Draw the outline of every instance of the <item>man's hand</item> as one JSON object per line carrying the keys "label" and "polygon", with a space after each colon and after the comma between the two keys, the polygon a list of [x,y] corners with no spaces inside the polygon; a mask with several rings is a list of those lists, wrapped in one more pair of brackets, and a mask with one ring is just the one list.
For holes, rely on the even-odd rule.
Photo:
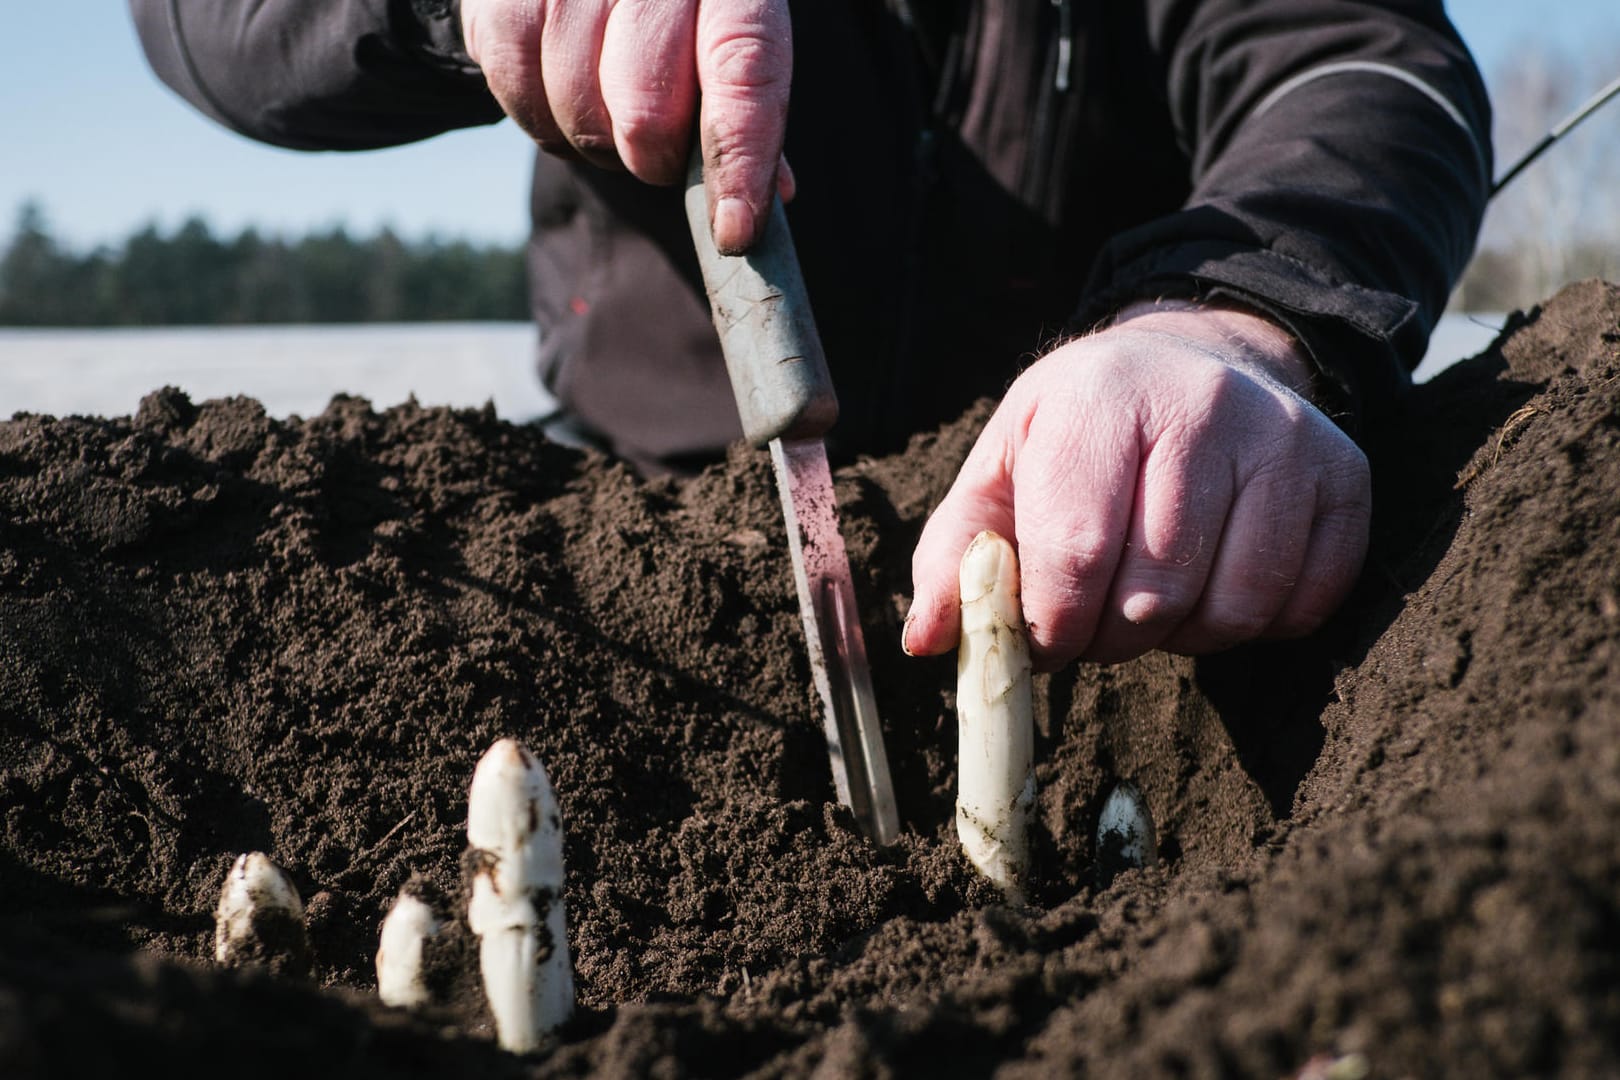
{"label": "man's hand", "polygon": [[545,149],[608,167],[621,167],[649,183],[669,185],[683,180],[695,121],[699,124],[715,240],[722,253],[740,254],[756,240],[775,192],[790,200],[792,179],[781,156],[791,79],[792,45],[788,0],[613,0],[461,0],[464,42],[504,110]]}
{"label": "man's hand", "polygon": [[904,630],[904,647],[913,654],[936,654],[956,647],[958,632],[957,562],[974,535],[988,528],[1015,539],[1022,568],[1022,601],[1037,665],[1049,671],[1076,657],[1117,663],[1156,648],[1191,654],[1214,651],[1255,637],[1297,636],[1315,628],[1331,614],[1352,586],[1366,552],[1370,509],[1370,469],[1357,446],[1304,398],[1310,371],[1293,340],[1273,324],[1245,312],[1184,306],[1182,310],[1129,311],[1113,328],[1059,347],[1020,375],[982,433],[949,493],[929,520],[913,557],[914,602]]}

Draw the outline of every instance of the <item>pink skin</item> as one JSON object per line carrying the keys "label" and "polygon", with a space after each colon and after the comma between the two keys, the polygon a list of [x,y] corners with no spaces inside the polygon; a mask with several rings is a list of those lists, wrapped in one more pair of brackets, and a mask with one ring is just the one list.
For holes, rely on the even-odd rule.
{"label": "pink skin", "polygon": [[1366,554],[1371,483],[1366,459],[1350,439],[1304,398],[1310,379],[1307,363],[1289,336],[1267,320],[1246,312],[1171,303],[1133,307],[1112,328],[1057,348],[1018,377],[983,432],[951,489],[924,529],[913,558],[914,602],[904,630],[904,648],[915,656],[947,652],[958,645],[958,561],[974,535],[987,528],[1015,540],[1022,568],[1022,600],[1037,668],[1052,670],[1077,657],[1104,663],[1122,662],[1156,648],[1188,655],[1215,651],[1253,638],[1299,636],[1320,625],[1346,596]]}
{"label": "pink skin", "polygon": [[795,185],[782,153],[792,62],[791,25],[785,0],[469,0],[461,0],[464,42],[502,108],[546,151],[622,169],[651,184],[672,185],[683,181],[694,125],[701,135],[712,228],[718,248],[726,254],[741,253],[757,240],[774,193],[789,201]]}

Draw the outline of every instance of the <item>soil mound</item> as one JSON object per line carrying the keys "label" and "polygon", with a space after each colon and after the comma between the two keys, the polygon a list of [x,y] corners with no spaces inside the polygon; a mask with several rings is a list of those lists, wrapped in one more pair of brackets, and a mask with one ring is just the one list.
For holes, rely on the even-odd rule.
{"label": "soil mound", "polygon": [[[250,399],[201,402],[162,390],[127,419],[16,417],[0,429],[0,1071],[15,1077],[117,1075],[138,1059],[189,1072],[279,1074],[318,1061],[356,1076],[872,1074],[910,1071],[1281,1076],[1329,1060],[1377,1075],[1611,1074],[1620,1056],[1620,287],[1589,281],[1520,317],[1492,349],[1413,393],[1405,422],[1371,441],[1379,495],[1374,552],[1356,598],[1332,626],[1305,642],[1072,671],[1038,681],[1039,877],[1026,910],[1005,908],[954,851],[952,661],[908,661],[896,648],[916,534],[968,449],[987,407],[889,457],[841,471],[839,495],[907,835],[886,850],[867,844],[832,798],[768,461],[745,451],[690,482],[650,481],[480,412],[400,407],[381,413],[345,397],[311,420],[273,421]],[[416,1016],[376,1004],[371,959],[382,914],[405,882],[455,892],[472,765],[502,735],[518,736],[546,762],[563,808],[580,1016],[544,1053],[521,1059],[496,1051],[476,993]],[[308,982],[210,967],[213,904],[232,860],[250,849],[272,854],[305,896],[314,968]],[[1157,821],[1163,864],[1098,882],[1091,836],[1101,802],[1122,778],[1141,788]]]}

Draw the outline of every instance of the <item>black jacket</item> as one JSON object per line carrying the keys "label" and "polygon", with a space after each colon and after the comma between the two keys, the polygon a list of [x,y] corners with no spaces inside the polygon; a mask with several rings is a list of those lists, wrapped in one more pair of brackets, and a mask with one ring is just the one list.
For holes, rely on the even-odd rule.
{"label": "black jacket", "polygon": [[[883,450],[1007,385],[1022,357],[1142,296],[1226,295],[1267,312],[1294,329],[1322,370],[1330,410],[1347,422],[1399,393],[1471,252],[1492,173],[1489,107],[1479,75],[1437,0],[810,0],[794,4],[795,78],[787,144],[801,191],[789,214],[844,412],[834,442],[845,450]],[[618,452],[644,463],[680,464],[715,452],[739,432],[676,192],[539,156],[533,190],[532,289],[546,383]],[[235,130],[282,146],[351,149],[391,145],[502,116],[461,46],[452,0],[130,0],[144,45],[159,76],[199,108]]]}

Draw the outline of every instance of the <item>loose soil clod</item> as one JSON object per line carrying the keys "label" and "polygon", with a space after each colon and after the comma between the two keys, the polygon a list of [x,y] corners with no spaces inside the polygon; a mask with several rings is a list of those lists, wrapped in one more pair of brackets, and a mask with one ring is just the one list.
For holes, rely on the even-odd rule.
{"label": "loose soil clod", "polygon": [[[1620,1053],[1620,537],[1620,288],[1590,282],[1566,290],[1487,353],[1413,394],[1410,424],[1375,435],[1376,549],[1345,616],[1313,639],[1195,661],[1164,656],[1035,682],[1037,788],[1028,909],[1012,910],[964,865],[951,830],[955,748],[950,661],[908,661],[896,647],[913,540],[985,412],[839,475],[839,496],[907,835],[878,851],[833,804],[767,463],[747,452],[685,486],[648,482],[478,413],[399,407],[381,415],[348,398],[308,421],[272,421],[253,402],[152,394],[133,419],[12,419],[0,435],[0,1059],[9,1077],[116,1075],[133,1059],[183,1065],[225,1045],[245,1074],[280,1075],[329,1060],[353,1077],[857,1072],[1290,1076],[1316,1061],[1365,1063],[1368,1075],[1605,1076]],[[468,773],[484,746],[514,732],[546,762],[569,826],[567,896],[581,1010],[546,1058],[502,1055],[475,1002],[405,1013],[376,1002],[371,962],[382,912],[413,873],[453,894]],[[315,986],[210,965],[216,890],[238,851],[274,850],[305,897]],[[1094,888],[1096,815],[1120,776],[1132,777],[1155,812],[1161,863]],[[449,931],[442,947],[464,964],[477,946]]]}

